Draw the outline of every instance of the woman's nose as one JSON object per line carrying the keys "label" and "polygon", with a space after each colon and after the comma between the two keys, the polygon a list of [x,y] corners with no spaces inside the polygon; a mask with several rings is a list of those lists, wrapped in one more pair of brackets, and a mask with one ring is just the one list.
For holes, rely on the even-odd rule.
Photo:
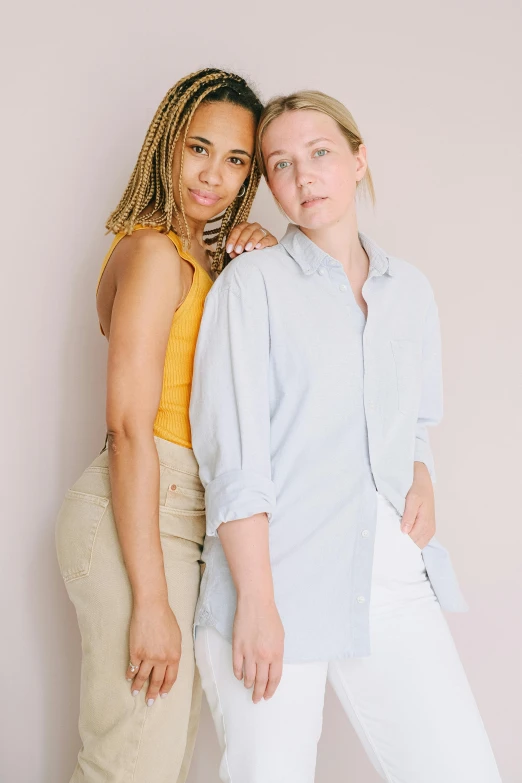
{"label": "woman's nose", "polygon": [[302,187],[310,185],[314,182],[314,177],[310,171],[302,170],[298,170],[296,173],[296,182],[299,187]]}
{"label": "woman's nose", "polygon": [[219,168],[219,166],[208,165],[208,166],[204,168],[200,174],[200,179],[204,182],[209,184],[216,185],[221,183],[222,179]]}

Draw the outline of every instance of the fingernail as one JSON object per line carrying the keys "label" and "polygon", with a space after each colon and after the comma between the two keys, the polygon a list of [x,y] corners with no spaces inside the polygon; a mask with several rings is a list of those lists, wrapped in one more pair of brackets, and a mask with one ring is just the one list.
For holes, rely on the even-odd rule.
{"label": "fingernail", "polygon": [[166,698],[168,696],[168,692],[165,692],[160,694],[161,698]]}
{"label": "fingernail", "polygon": [[258,243],[255,247],[255,249],[260,249],[261,247],[261,243]]}
{"label": "fingernail", "polygon": [[133,692],[132,690],[132,694],[134,697],[138,695],[139,691],[138,690],[134,690]]}
{"label": "fingernail", "polygon": [[236,245],[235,250],[236,253],[241,253],[243,249],[244,248],[240,245]]}
{"label": "fingernail", "polygon": [[127,678],[127,682],[130,682],[128,683],[132,682],[132,678]]}
{"label": "fingernail", "polygon": [[245,249],[246,251],[250,251],[253,247],[253,246],[252,242],[250,242],[246,245]]}
{"label": "fingernail", "polygon": [[228,244],[226,247],[226,252],[228,253],[232,252],[233,248],[233,244]]}
{"label": "fingernail", "polygon": [[153,705],[155,700],[151,698],[147,700],[147,706],[150,707]]}

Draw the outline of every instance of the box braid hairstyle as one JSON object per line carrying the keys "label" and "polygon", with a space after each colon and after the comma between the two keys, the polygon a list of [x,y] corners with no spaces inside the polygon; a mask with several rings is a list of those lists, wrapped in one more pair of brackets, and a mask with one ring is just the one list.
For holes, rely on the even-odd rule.
{"label": "box braid hairstyle", "polygon": [[[197,108],[204,102],[228,102],[251,111],[257,125],[263,109],[261,101],[245,80],[236,74],[213,68],[206,68],[191,74],[177,82],[167,93],[156,112],[148,130],[135,167],[126,189],[115,211],[109,217],[106,227],[110,232],[131,234],[136,224],[152,227],[160,227],[166,232],[171,229],[173,214],[177,220],[184,249],[190,248],[191,237],[181,194],[185,143],[190,122]],[[260,173],[255,156],[249,174],[240,193],[222,215],[215,217],[210,223],[221,221],[219,227],[204,232],[204,240],[207,245],[216,245],[215,249],[207,251],[211,257],[211,270],[219,274],[230,260],[224,246],[226,237],[235,226],[247,219],[260,181]],[[179,182],[180,208],[175,204],[172,180],[172,166],[175,145],[181,136],[183,140]]]}

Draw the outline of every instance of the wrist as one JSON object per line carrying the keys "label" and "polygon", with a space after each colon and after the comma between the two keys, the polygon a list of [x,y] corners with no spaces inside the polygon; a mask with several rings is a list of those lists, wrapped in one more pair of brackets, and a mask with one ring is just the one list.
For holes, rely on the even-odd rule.
{"label": "wrist", "polygon": [[133,592],[133,607],[137,610],[146,610],[150,611],[151,609],[164,608],[169,605],[168,594],[166,588],[153,591],[147,590],[138,590]]}
{"label": "wrist", "polygon": [[427,466],[424,462],[418,461],[414,461],[414,478],[416,479],[429,481],[431,484],[431,477]]}
{"label": "wrist", "polygon": [[275,603],[273,586],[270,582],[265,584],[254,584],[243,586],[237,589],[238,602],[248,605],[269,605]]}
{"label": "wrist", "polygon": [[429,471],[426,465],[421,462],[414,462],[414,473],[412,486],[415,486],[420,490],[429,492],[433,492],[433,485]]}

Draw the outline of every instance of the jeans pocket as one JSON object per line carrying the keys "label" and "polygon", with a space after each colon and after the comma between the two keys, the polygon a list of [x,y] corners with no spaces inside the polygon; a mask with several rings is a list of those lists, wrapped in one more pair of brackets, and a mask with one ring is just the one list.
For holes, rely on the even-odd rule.
{"label": "jeans pocket", "polygon": [[59,512],[56,524],[56,543],[57,555],[61,573],[65,582],[88,576],[90,569],[93,550],[99,526],[109,503],[109,499],[68,489]]}
{"label": "jeans pocket", "polygon": [[192,515],[199,515],[205,512],[205,494],[204,490],[195,489],[175,483],[171,483],[167,490],[165,501],[165,506],[181,513],[188,513]]}
{"label": "jeans pocket", "polygon": [[415,410],[420,401],[420,377],[422,353],[420,342],[412,340],[390,340],[396,369],[398,410],[405,415]]}

